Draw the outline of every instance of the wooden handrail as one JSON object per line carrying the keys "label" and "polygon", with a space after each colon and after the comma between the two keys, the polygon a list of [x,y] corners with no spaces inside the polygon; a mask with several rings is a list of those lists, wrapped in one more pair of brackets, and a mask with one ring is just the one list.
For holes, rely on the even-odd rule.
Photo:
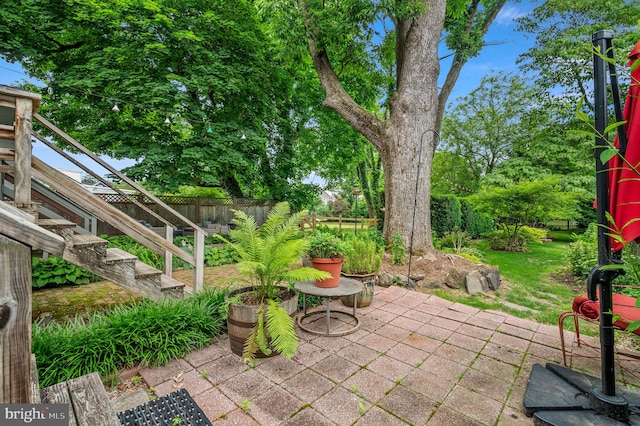
{"label": "wooden handrail", "polygon": [[144,244],[146,240],[156,245],[145,244],[146,246],[162,255],[162,249],[171,251],[175,255],[195,266],[195,257],[169,242],[154,232],[95,195],[87,191],[69,177],[49,166],[35,157],[32,157],[32,171],[35,177],[51,185],[54,189],[67,198],[126,234]]}
{"label": "wooden handrail", "polygon": [[111,166],[63,131],[40,115],[36,113],[32,116],[47,128],[62,138],[74,147],[86,155],[133,188],[153,201],[194,229],[204,233],[204,230],[197,225],[173,209],[158,198],[142,187]]}
{"label": "wooden handrail", "polygon": [[[39,113],[34,113],[33,118],[38,121],[49,130],[63,139],[68,143],[90,158],[136,190],[150,199],[165,210],[186,224],[194,229],[194,255],[192,257],[179,248],[161,238],[162,243],[157,243],[156,238],[157,234],[151,237],[147,235],[147,239],[150,240],[176,255],[194,266],[193,285],[194,290],[198,291],[203,289],[204,269],[204,239],[206,232],[196,224],[166,204],[161,200],[114,168],[63,131],[43,117]],[[184,255],[188,255],[191,260],[185,260]],[[96,216],[101,217],[97,213]]]}
{"label": "wooden handrail", "polygon": [[174,227],[172,223],[143,204],[139,202],[136,198],[131,196],[123,191],[112,183],[84,165],[79,161],[68,154],[54,144],[50,142],[36,132],[32,132],[33,136],[48,147],[52,149],[69,161],[107,186],[118,193],[120,195],[125,197],[134,204],[142,209],[156,219],[163,223],[167,226]]}

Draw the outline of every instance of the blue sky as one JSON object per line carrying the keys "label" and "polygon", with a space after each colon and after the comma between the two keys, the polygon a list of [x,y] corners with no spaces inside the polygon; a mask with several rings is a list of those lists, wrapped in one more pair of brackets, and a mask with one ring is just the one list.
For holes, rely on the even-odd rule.
{"label": "blue sky", "polygon": [[[479,86],[482,77],[493,70],[498,71],[513,72],[517,71],[516,61],[519,55],[527,51],[533,44],[533,38],[515,31],[516,27],[514,20],[533,10],[534,6],[532,0],[524,0],[518,3],[507,3],[496,19],[485,38],[489,45],[484,48],[479,56],[471,59],[463,68],[449,100],[449,106],[458,98],[467,94],[472,90]],[[0,84],[11,85],[28,78],[18,64],[11,64],[0,59]],[[38,143],[34,145],[34,155],[56,167],[78,170],[76,166],[60,157],[51,150]],[[118,169],[133,164],[130,160],[119,161],[111,159],[107,159],[110,165]],[[442,75],[447,71],[448,65],[445,59],[442,65]],[[441,51],[441,56],[445,53]]]}

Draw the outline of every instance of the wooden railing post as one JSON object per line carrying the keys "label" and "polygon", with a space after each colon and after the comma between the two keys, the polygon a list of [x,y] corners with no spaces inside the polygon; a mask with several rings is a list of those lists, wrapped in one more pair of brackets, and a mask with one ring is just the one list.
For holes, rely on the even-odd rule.
{"label": "wooden railing post", "polygon": [[[173,256],[171,251],[165,249],[164,254],[164,274],[170,277],[172,276],[172,258]],[[173,234],[174,228],[168,225],[165,225],[165,237],[167,241],[171,244],[173,244]]]}
{"label": "wooden railing post", "polygon": [[27,98],[16,97],[15,128],[15,169],[14,192],[14,201],[17,207],[31,207],[31,150],[32,114],[32,100]]}
{"label": "wooden railing post", "polygon": [[203,290],[204,266],[204,240],[205,234],[196,228],[194,231],[194,256],[195,260],[193,280],[193,286],[194,292],[197,292]]}
{"label": "wooden railing post", "polygon": [[197,225],[201,223],[201,197],[197,196],[195,200],[195,204],[194,221]]}
{"label": "wooden railing post", "polygon": [[31,248],[0,234],[0,358],[1,362],[0,393],[0,403],[21,403],[25,404],[31,402],[30,368],[31,350],[31,314],[32,310],[31,299]]}

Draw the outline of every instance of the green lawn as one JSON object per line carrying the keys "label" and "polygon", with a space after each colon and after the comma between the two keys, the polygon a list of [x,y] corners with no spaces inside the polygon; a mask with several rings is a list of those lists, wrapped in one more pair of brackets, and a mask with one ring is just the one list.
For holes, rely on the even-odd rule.
{"label": "green lawn", "polygon": [[[570,231],[555,232],[553,242],[528,244],[528,252],[512,252],[489,250],[487,242],[479,242],[476,247],[481,251],[483,263],[498,266],[503,283],[498,291],[486,294],[468,295],[446,290],[437,291],[439,296],[484,309],[493,309],[505,311],[517,316],[532,319],[542,323],[557,324],[558,315],[562,312],[571,309],[571,304],[577,293],[564,284],[554,279],[553,272],[559,272],[566,264],[564,257],[570,241]],[[517,306],[524,307],[517,310]]]}

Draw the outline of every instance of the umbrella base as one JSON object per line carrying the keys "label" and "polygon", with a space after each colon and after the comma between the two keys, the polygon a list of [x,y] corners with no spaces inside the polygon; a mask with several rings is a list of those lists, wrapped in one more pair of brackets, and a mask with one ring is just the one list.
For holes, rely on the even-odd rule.
{"label": "umbrella base", "polygon": [[604,425],[640,425],[640,394],[623,388],[617,390],[617,396],[609,396],[602,394],[600,387],[601,380],[593,376],[583,374],[555,364],[548,363],[545,368],[539,364],[535,364],[532,369],[523,401],[525,414],[529,417],[533,416],[535,425],[563,426]]}

